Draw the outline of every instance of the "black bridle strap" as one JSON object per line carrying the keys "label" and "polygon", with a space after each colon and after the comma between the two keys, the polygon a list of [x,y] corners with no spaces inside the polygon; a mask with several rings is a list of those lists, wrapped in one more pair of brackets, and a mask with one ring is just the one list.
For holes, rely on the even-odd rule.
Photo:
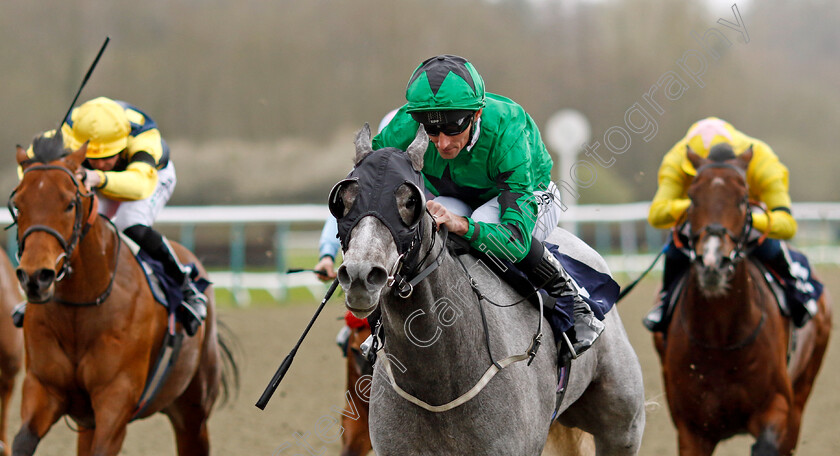
{"label": "black bridle strap", "polygon": [[[49,234],[55,238],[58,242],[65,253],[70,249],[68,243],[58,231],[53,228],[46,225],[32,225],[26,230],[19,240],[19,245],[23,246],[28,236],[36,232],[45,232]],[[23,250],[22,246],[20,250]]]}
{"label": "black bridle strap", "polygon": [[746,179],[746,171],[738,166],[733,165],[729,163],[721,162],[710,162],[695,170],[695,176],[699,176],[703,170],[708,169],[719,168],[732,169],[736,171],[741,177]]}
{"label": "black bridle strap", "polygon": [[[393,293],[398,296],[404,299],[410,297],[415,286],[432,272],[439,267],[442,260],[442,254],[445,249],[445,236],[448,235],[448,229],[441,227],[447,230],[444,234],[444,241],[443,246],[435,261],[424,269],[415,275],[416,269],[421,267],[434,249],[437,239],[437,232],[433,227],[431,232],[433,238],[425,254],[419,261],[413,262],[419,254],[418,250],[422,245],[423,226],[421,222],[418,222],[414,237],[406,251],[401,254],[398,258],[392,269],[393,273],[389,277],[389,286],[393,286]],[[424,212],[432,219],[432,223],[434,227],[434,219],[428,209]],[[410,276],[414,276],[414,279],[406,279]],[[422,274],[421,279],[416,277]],[[403,269],[407,270],[403,273]]]}
{"label": "black bridle strap", "polygon": [[[446,242],[448,235],[448,229],[445,225],[441,226],[442,236],[442,240],[441,247],[434,261],[427,266],[406,283],[409,290],[413,290],[414,287],[423,280],[441,265],[443,261],[443,254],[446,250]],[[431,251],[431,248],[429,251],[420,264],[425,261]]]}
{"label": "black bridle strap", "polygon": [[122,242],[122,240],[116,227],[111,220],[103,216],[102,216],[110,225],[115,235],[114,265],[109,282],[106,288],[97,298],[92,301],[84,302],[74,302],[55,297],[54,298],[55,301],[65,305],[81,307],[90,306],[97,306],[103,303],[109,296],[111,294],[117,273]]}

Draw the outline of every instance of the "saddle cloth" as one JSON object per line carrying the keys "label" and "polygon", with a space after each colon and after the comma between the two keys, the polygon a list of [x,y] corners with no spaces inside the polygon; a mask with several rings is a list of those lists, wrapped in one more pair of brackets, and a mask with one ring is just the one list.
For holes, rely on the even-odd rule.
{"label": "saddle cloth", "polygon": [[[127,236],[120,232],[123,242],[128,246],[136,260],[143,270],[146,278],[147,283],[156,301],[167,308],[169,314],[173,314],[183,300],[183,294],[181,290],[181,284],[177,283],[174,279],[165,273],[163,266],[159,261],[153,259],[132,240]],[[211,282],[203,278],[198,278],[192,277],[199,291],[204,292]],[[189,264],[192,276],[198,275],[197,269],[194,264]]]}

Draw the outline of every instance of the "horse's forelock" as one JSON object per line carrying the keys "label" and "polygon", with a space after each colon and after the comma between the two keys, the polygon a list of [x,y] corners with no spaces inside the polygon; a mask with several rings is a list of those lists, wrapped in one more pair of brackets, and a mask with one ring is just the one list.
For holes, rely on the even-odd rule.
{"label": "horse's forelock", "polygon": [[708,159],[713,162],[722,163],[737,158],[731,145],[727,143],[722,143],[716,145],[711,148],[709,152]]}
{"label": "horse's forelock", "polygon": [[59,159],[67,155],[70,151],[65,149],[62,135],[59,129],[53,136],[45,133],[40,135],[33,139],[32,147],[33,151],[33,155],[32,159],[37,162],[48,163]]}

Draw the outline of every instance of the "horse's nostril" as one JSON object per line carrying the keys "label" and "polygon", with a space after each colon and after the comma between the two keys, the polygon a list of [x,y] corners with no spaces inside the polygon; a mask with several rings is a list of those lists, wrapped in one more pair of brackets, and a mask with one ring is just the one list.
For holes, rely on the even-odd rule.
{"label": "horse's nostril", "polygon": [[22,269],[18,268],[17,270],[16,268],[16,274],[17,278],[20,283],[24,283],[27,279],[28,276],[27,276],[26,272]]}
{"label": "horse's nostril", "polygon": [[348,284],[352,281],[347,271],[347,269],[345,265],[341,265],[343,266],[340,266],[337,272],[337,277],[339,281],[339,283],[344,284]]}
{"label": "horse's nostril", "polygon": [[373,267],[369,273],[366,280],[368,284],[378,287],[384,286],[386,282],[388,277],[387,273],[384,268],[378,267]]}
{"label": "horse's nostril", "polygon": [[37,276],[38,282],[46,284],[51,283],[55,279],[56,275],[55,271],[51,269],[43,269],[39,270]]}

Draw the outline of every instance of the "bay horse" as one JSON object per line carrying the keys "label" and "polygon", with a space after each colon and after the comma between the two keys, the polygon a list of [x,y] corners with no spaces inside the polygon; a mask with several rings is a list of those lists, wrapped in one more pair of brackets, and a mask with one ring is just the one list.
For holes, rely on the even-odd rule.
{"label": "bay horse", "polygon": [[369,400],[365,394],[372,372],[372,366],[362,353],[361,345],[371,334],[370,327],[366,324],[357,324],[352,326],[345,353],[346,359],[346,393],[348,400],[341,418],[341,425],[344,430],[342,440],[341,456],[363,456],[368,454],[372,448],[369,432]]}
{"label": "bay horse", "polygon": [[[77,454],[81,456],[113,456],[119,454],[129,422],[160,412],[168,416],[175,433],[178,456],[208,456],[210,449],[207,421],[219,393],[226,390],[228,375],[237,373],[234,361],[219,337],[212,288],[207,288],[207,319],[194,337],[183,337],[179,353],[160,389],[144,405],[139,403],[169,327],[166,308],[155,301],[142,268],[109,220],[97,214],[96,196],[75,177],[86,155],[86,145],[67,154],[60,135],[36,138],[33,144],[36,159],[29,159],[24,148],[17,148],[17,160],[24,174],[8,203],[18,226],[20,262],[16,275],[29,303],[23,325],[26,365],[22,394],[21,427],[13,442],[13,456],[30,456],[53,424],[63,416],[69,416],[78,427]],[[207,273],[196,257],[181,245],[174,246],[183,264],[194,263],[204,278]],[[173,326],[177,332],[183,331],[179,324]]]}
{"label": "bay horse", "polygon": [[10,447],[6,446],[7,438],[7,426],[10,409],[10,400],[15,384],[15,380],[23,362],[23,336],[22,331],[13,325],[11,316],[14,306],[21,301],[21,296],[15,275],[15,271],[5,251],[0,250],[0,400],[1,404],[0,409],[0,452],[6,456],[10,455]]}
{"label": "bay horse", "polygon": [[[556,454],[583,454],[587,440],[582,430],[593,435],[598,455],[636,455],[639,449],[645,420],[642,371],[615,307],[607,315],[601,340],[574,362],[557,422],[553,420],[558,382],[557,349],[541,311],[527,302],[512,306],[523,298],[471,256],[449,254],[443,235],[435,232],[433,219],[426,210],[421,169],[429,140],[422,126],[406,152],[392,148],[372,150],[369,126],[365,125],[356,136],[355,178],[345,179],[334,187],[330,197],[331,212],[338,218],[340,235],[344,219],[357,203],[362,211],[347,238],[343,238],[344,258],[337,277],[345,293],[347,309],[362,319],[378,308],[385,342],[376,359],[370,392],[370,434],[377,455],[484,455],[540,455],[549,440]],[[605,262],[592,249],[567,232],[557,229],[549,240],[562,246],[569,255],[608,273]],[[372,181],[387,181],[399,186],[380,190],[378,207],[369,207]],[[538,332],[547,340],[528,362]],[[392,233],[409,233],[410,242]],[[567,448],[555,447],[557,435]]]}
{"label": "bay horse", "polygon": [[[753,154],[751,148],[734,158],[713,160],[703,158],[688,149],[688,158],[698,172],[687,192],[691,202],[686,218],[690,231],[687,249],[692,264],[666,333],[655,333],[654,340],[661,363],[665,389],[672,419],[677,429],[680,456],[711,455],[719,442],[737,434],[749,433],[757,439],[752,449],[752,456],[791,455],[797,443],[803,410],[822,362],[830,333],[831,311],[827,290],[818,301],[819,312],[801,329],[793,329],[789,319],[781,314],[775,298],[757,265],[747,257],[746,247],[750,232],[749,213],[752,209],[745,175]],[[795,348],[789,353],[791,333],[795,332]]]}

